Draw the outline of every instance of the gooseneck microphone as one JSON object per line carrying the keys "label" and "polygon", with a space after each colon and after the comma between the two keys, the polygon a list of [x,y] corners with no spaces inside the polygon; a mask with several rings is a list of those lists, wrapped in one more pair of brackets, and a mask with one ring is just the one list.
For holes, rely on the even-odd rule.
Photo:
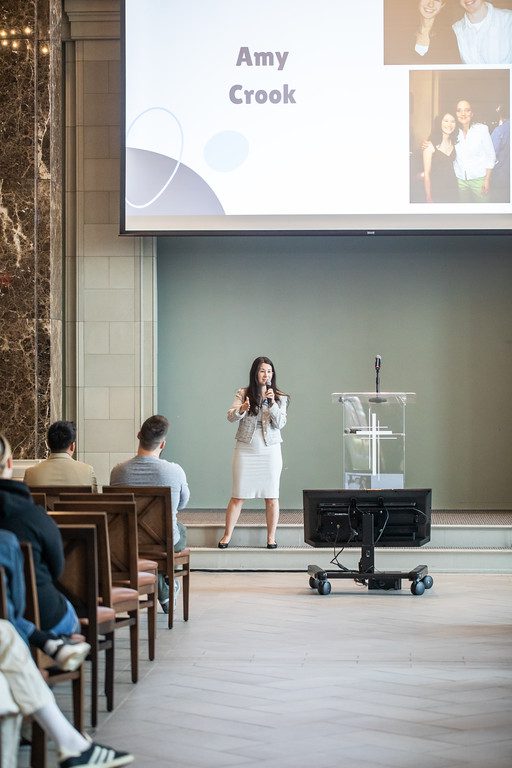
{"label": "gooseneck microphone", "polygon": [[382,361],[382,357],[378,354],[375,358],[376,385],[375,383],[376,394],[375,397],[369,398],[369,401],[373,403],[383,403],[387,402],[386,398],[380,397],[380,372]]}

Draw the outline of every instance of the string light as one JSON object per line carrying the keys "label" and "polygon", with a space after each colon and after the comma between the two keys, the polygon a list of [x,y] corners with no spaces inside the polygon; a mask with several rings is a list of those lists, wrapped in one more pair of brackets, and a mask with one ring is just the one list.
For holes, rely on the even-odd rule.
{"label": "string light", "polygon": [[[5,27],[0,28],[0,49],[8,49],[18,53],[23,45],[30,52],[33,48],[33,44],[34,32],[32,27],[28,24]],[[44,56],[49,55],[50,49],[48,42],[43,42],[39,41],[39,53]]]}

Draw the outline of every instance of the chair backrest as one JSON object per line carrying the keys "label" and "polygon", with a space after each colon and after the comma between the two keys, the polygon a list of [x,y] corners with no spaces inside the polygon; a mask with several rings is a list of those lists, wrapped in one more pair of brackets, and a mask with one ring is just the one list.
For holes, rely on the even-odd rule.
{"label": "chair backrest", "polygon": [[133,493],[137,510],[137,517],[139,548],[140,555],[160,562],[173,555],[173,537],[171,493],[169,487],[151,486],[102,486],[105,494],[124,492],[124,493]]}
{"label": "chair backrest", "polygon": [[110,552],[110,561],[112,578],[113,582],[128,582],[132,589],[138,589],[138,549],[136,505],[134,501],[109,501],[108,497],[101,500],[87,501],[57,501],[54,506],[55,512],[61,511],[72,512],[77,514],[102,513],[106,514]]}
{"label": "chair backrest", "polygon": [[67,486],[60,485],[56,486],[29,486],[31,492],[40,493],[44,493],[46,496],[47,509],[53,509],[53,503],[58,500],[59,496],[62,492],[77,493],[93,493],[93,489],[92,486],[83,486],[79,485],[75,486]]}
{"label": "chair backrest", "polygon": [[35,504],[42,507],[46,509],[47,500],[46,499],[46,494],[41,492],[31,492],[32,499],[34,503]]}
{"label": "chair backrest", "polygon": [[134,500],[133,494],[129,493],[119,493],[111,494],[95,493],[92,498],[90,494],[64,492],[59,495],[59,501],[95,501],[93,502],[104,500],[111,502],[115,501],[122,502],[124,501],[133,502]]}
{"label": "chair backrest", "polygon": [[97,634],[98,579],[98,563],[97,530],[95,524],[65,524],[61,521],[59,528],[63,543],[65,559],[64,569],[57,581],[58,587],[73,605],[80,619],[86,619],[84,630],[88,638],[96,638]]}
{"label": "chair backrest", "polygon": [[98,512],[80,513],[76,511],[50,511],[49,514],[57,524],[59,528],[63,525],[73,525],[77,526],[90,525],[94,525],[96,529],[97,555],[97,570],[98,596],[102,604],[112,608],[112,580],[110,558],[110,548],[106,513],[102,511]]}
{"label": "chair backrest", "polygon": [[8,620],[7,603],[7,583],[6,576],[4,568],[0,565],[0,619]]}

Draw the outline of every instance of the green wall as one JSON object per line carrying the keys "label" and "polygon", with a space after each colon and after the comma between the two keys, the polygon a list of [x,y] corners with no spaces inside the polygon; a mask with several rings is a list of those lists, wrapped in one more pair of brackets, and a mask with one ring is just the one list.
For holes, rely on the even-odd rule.
{"label": "green wall", "polygon": [[225,419],[236,387],[246,384],[250,364],[257,355],[267,355],[274,361],[280,386],[292,395],[288,424],[284,431],[281,508],[301,509],[302,488],[341,487],[341,413],[330,397],[332,391],[365,391],[374,389],[374,355],[382,355],[381,390],[417,392],[417,402],[407,410],[406,484],[410,487],[433,487],[433,507],[471,509],[511,508],[512,358],[512,239],[506,236],[260,237],[164,237],[158,240],[159,411],[169,416],[172,428],[166,455],[184,465],[191,488],[191,508],[223,508],[229,497],[235,427]]}

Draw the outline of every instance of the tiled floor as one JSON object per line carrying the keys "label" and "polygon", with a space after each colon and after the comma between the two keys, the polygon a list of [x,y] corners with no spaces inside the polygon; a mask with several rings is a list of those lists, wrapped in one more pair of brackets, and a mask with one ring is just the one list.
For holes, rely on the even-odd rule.
{"label": "tiled floor", "polygon": [[134,752],[138,768],[169,766],[192,768],[376,768],[391,766],[414,768],[509,768],[512,764],[512,576],[491,575],[436,575],[433,589],[418,597],[411,596],[407,583],[401,592],[370,592],[349,581],[334,581],[332,594],[324,597],[309,589],[306,573],[194,573],[190,622],[177,621],[173,630],[166,630],[164,614],[160,614],[156,662],[143,661],[138,685],[129,684],[128,641],[123,637],[117,657],[116,710],[112,713],[102,712],[96,739]]}

